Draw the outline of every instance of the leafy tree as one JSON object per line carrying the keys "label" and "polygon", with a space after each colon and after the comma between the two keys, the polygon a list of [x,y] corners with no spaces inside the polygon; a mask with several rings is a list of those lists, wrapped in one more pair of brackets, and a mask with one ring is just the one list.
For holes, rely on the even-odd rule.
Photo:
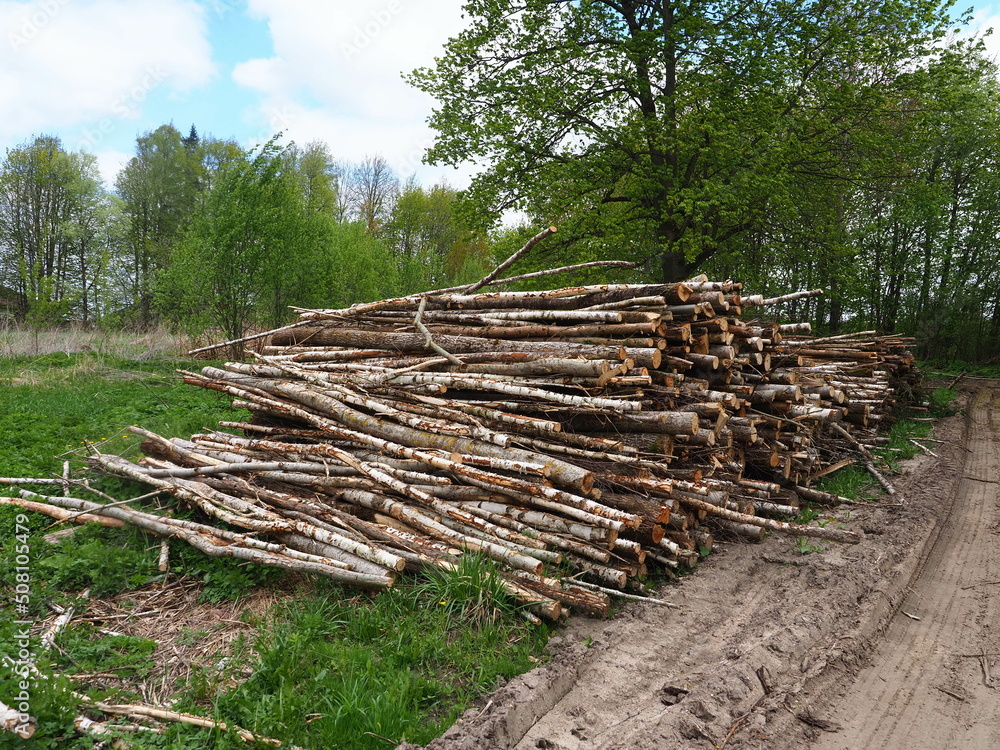
{"label": "leafy tree", "polygon": [[859,239],[868,247],[865,269],[872,296],[863,315],[875,325],[892,330],[898,327],[925,337],[925,353],[980,358],[996,353],[999,341],[997,284],[1000,253],[994,241],[1000,228],[1000,94],[996,65],[975,50],[946,54],[918,74],[924,83],[925,94],[912,104],[900,128],[901,144],[897,149],[897,162],[906,171],[894,181],[895,190],[867,191],[859,199]]}
{"label": "leafy tree", "polygon": [[310,209],[330,216],[334,218],[339,218],[340,207],[339,203],[338,166],[331,155],[328,146],[320,141],[315,141],[302,148],[292,145],[287,150],[287,156],[291,161],[291,167],[297,171],[301,181],[300,189],[303,193],[303,198]]}
{"label": "leafy tree", "polygon": [[561,224],[560,242],[576,241],[574,252],[586,252],[586,240],[597,240],[602,256],[610,246],[632,259],[658,262],[660,275],[669,280],[683,277],[766,220],[772,207],[790,201],[796,176],[836,173],[841,139],[857,127],[876,124],[889,114],[884,93],[906,80],[900,75],[932,50],[951,25],[947,1],[917,0],[883,3],[828,0],[767,2],[634,0],[467,0],[463,8],[470,26],[450,42],[434,68],[415,71],[409,81],[439,100],[430,122],[439,134],[428,155],[432,163],[484,162],[488,168],[475,178],[468,195],[475,213],[495,217],[507,209],[522,209],[540,222]]}
{"label": "leafy tree", "polygon": [[310,270],[313,279],[308,300],[301,303],[305,306],[341,308],[360,302],[389,298],[403,293],[406,273],[405,266],[392,252],[385,242],[373,236],[361,222],[335,224],[328,244],[317,256]]}
{"label": "leafy tree", "polygon": [[14,293],[17,317],[37,325],[57,323],[68,318],[82,296],[87,311],[88,293],[93,277],[90,267],[98,253],[97,241],[100,231],[98,218],[99,207],[106,197],[97,175],[96,161],[92,155],[65,152],[58,137],[43,135],[8,151],[0,169],[0,283]]}
{"label": "leafy tree", "polygon": [[404,286],[411,291],[418,291],[457,283],[467,266],[480,270],[480,261],[485,252],[484,242],[477,240],[456,213],[458,191],[442,183],[425,190],[412,178],[403,188],[385,224],[382,236],[402,265]]}
{"label": "leafy tree", "polygon": [[106,190],[97,175],[96,158],[89,154],[79,154],[79,160],[83,170],[71,186],[74,196],[74,210],[61,227],[72,258],[72,271],[78,302],[75,312],[77,318],[85,327],[100,318],[101,310],[113,302],[107,294],[111,288],[103,282],[114,259],[113,251],[120,248],[120,201]]}
{"label": "leafy tree", "polygon": [[223,170],[228,166],[244,158],[246,152],[233,140],[226,140],[207,137],[199,140],[198,155],[200,162],[199,184],[200,188],[198,199],[202,203],[215,186]]}
{"label": "leafy tree", "polygon": [[310,157],[322,155],[292,147],[280,148],[274,139],[256,151],[248,152],[221,168],[216,183],[175,251],[173,265],[163,274],[159,288],[159,309],[194,332],[211,325],[220,328],[225,336],[238,339],[250,326],[276,326],[290,318],[289,305],[319,305],[350,292],[352,285],[363,284],[366,273],[384,273],[381,269],[361,270],[333,256],[337,227],[329,199],[330,182]]}
{"label": "leafy tree", "polygon": [[123,210],[129,220],[128,245],[130,253],[133,304],[137,321],[141,326],[152,323],[152,303],[156,273],[169,265],[173,248],[189,225],[200,189],[200,155],[197,143],[183,138],[178,130],[171,125],[164,125],[137,138],[135,155],[117,176],[116,189],[123,202]]}
{"label": "leafy tree", "polygon": [[798,174],[790,184],[790,201],[773,203],[769,218],[737,244],[714,256],[705,269],[715,276],[739,276],[753,289],[769,295],[793,288],[825,288],[825,297],[789,304],[787,312],[794,317],[809,316],[824,330],[836,331],[840,326],[917,334],[924,355],[989,358],[1000,343],[997,317],[999,252],[994,241],[1000,220],[1000,85],[995,64],[987,60],[976,42],[943,49],[926,64],[907,73],[905,83],[887,94],[886,110],[893,113],[874,126],[855,128],[838,143],[836,169],[819,175]]}

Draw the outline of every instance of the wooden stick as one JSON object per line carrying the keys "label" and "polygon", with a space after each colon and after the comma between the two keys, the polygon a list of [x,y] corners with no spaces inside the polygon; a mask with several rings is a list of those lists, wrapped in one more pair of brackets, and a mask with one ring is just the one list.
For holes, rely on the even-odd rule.
{"label": "wooden stick", "polygon": [[597,591],[619,598],[647,603],[676,609],[680,606],[667,601],[655,598],[630,594],[613,589],[608,588],[589,582],[577,579],[573,579],[574,585],[582,586]]}
{"label": "wooden stick", "polygon": [[789,523],[750,515],[726,509],[701,500],[682,496],[679,500],[684,504],[706,511],[710,515],[715,515],[729,520],[761,527],[780,532],[797,536],[811,536],[855,544],[860,542],[863,537],[860,533],[840,529],[823,527],[815,527]]}
{"label": "wooden stick", "polygon": [[111,528],[120,528],[125,525],[121,520],[106,518],[88,513],[73,513],[64,509],[51,506],[45,503],[28,500],[18,497],[0,497],[0,504],[15,505],[25,509],[43,514],[61,521],[70,521],[80,524],[95,522]]}
{"label": "wooden stick", "polygon": [[[285,747],[286,743],[279,740],[258,735],[240,727],[208,718],[140,704],[113,704],[87,699],[87,703],[94,709],[107,713],[149,718],[158,720],[189,724],[195,726],[215,729],[233,734],[245,742],[265,744],[275,747]],[[286,745],[291,750],[304,750],[297,745]]]}
{"label": "wooden stick", "polygon": [[896,490],[880,472],[875,468],[874,464],[875,456],[850,433],[840,425],[835,423],[831,423],[831,427],[839,434],[846,438],[864,457],[864,464],[867,470],[871,473],[890,496],[896,494]]}
{"label": "wooden stick", "polygon": [[[43,650],[48,650],[54,646],[56,637],[68,624],[72,619],[76,607],[70,606],[65,609],[56,619],[50,627],[42,634],[40,648]],[[90,589],[88,588],[79,595],[85,599],[89,597],[89,593]]]}
{"label": "wooden stick", "polygon": [[421,317],[426,305],[427,298],[423,297],[420,301],[414,321],[415,327],[425,336],[426,346],[432,349],[453,364],[462,365],[462,361],[433,341],[431,333],[421,321]]}
{"label": "wooden stick", "polygon": [[164,538],[160,544],[160,552],[158,560],[158,570],[161,572],[167,572],[169,568],[169,556],[170,550],[168,541]]}
{"label": "wooden stick", "polygon": [[[367,587],[380,588],[391,586],[395,579],[390,575],[380,576],[358,573],[337,567],[330,563],[290,558],[270,549],[259,549],[262,543],[249,537],[238,535],[247,546],[239,546],[232,543],[221,545],[211,541],[226,534],[223,530],[166,517],[159,517],[124,507],[106,508],[96,503],[79,499],[51,496],[42,496],[22,490],[22,497],[26,494],[53,504],[78,510],[99,511],[109,516],[133,524],[154,535],[166,538],[177,538],[187,542],[209,556],[241,559],[306,572],[318,573],[324,576]],[[130,473],[131,478],[146,481],[135,475]]]}
{"label": "wooden stick", "polygon": [[636,267],[636,263],[625,261],[595,261],[528,273],[517,276],[492,281],[483,285],[497,286],[532,278],[536,278],[545,276],[597,267],[624,268],[632,269]]}
{"label": "wooden stick", "polygon": [[300,320],[295,323],[273,329],[263,332],[242,337],[190,350],[186,353],[190,356],[234,345],[267,337],[277,333],[301,327],[308,324],[311,321],[304,321]]}
{"label": "wooden stick", "polygon": [[925,453],[932,456],[940,458],[939,454],[932,451],[915,440],[911,438],[909,441],[920,449]]}
{"label": "wooden stick", "polygon": [[504,271],[533,248],[533,247],[546,238],[556,233],[558,229],[554,226],[550,226],[533,237],[520,249],[508,258],[485,277],[476,283],[469,285],[463,290],[466,294],[470,294],[485,286],[489,285],[494,280]]}
{"label": "wooden stick", "polygon": [[37,720],[33,717],[25,712],[19,711],[0,702],[0,728],[7,732],[15,734],[25,740],[30,739],[33,735],[37,728]]}

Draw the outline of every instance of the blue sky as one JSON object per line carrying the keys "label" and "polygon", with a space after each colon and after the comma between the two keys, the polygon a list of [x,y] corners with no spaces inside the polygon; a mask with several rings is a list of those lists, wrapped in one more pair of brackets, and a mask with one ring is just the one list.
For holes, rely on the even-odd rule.
{"label": "blue sky", "polygon": [[[201,134],[235,139],[247,147],[266,139],[280,129],[297,142],[325,141],[336,158],[356,161],[369,154],[382,154],[403,179],[414,173],[425,184],[445,179],[458,188],[466,186],[473,168],[453,169],[422,166],[420,158],[433,137],[425,122],[434,102],[401,81],[400,72],[431,64],[446,40],[462,29],[461,0],[101,0],[0,0],[0,149],[10,148],[42,132],[60,136],[68,149],[93,152],[108,182],[132,153],[136,136],[169,121],[185,134],[193,123]],[[999,36],[988,43],[993,52],[1000,55],[1000,0],[974,3],[976,27],[996,26]]]}

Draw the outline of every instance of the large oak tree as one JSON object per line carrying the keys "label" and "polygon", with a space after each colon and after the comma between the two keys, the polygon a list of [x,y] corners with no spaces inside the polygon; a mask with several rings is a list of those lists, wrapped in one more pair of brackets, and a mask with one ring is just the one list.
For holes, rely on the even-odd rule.
{"label": "large oak tree", "polygon": [[670,2],[666,0],[468,0],[463,8],[469,27],[450,42],[434,67],[411,73],[410,81],[439,100],[430,121],[438,136],[427,156],[432,163],[456,165],[475,160],[486,167],[469,188],[470,203],[480,214],[496,217],[509,208],[523,210],[536,219],[561,223],[560,237],[584,246],[589,238],[637,260],[657,261],[666,280],[682,278],[792,197],[790,187],[804,175],[835,175],[843,145],[853,128],[876,124],[909,71],[941,44],[952,23],[946,2],[935,0],[859,1],[855,0]]}

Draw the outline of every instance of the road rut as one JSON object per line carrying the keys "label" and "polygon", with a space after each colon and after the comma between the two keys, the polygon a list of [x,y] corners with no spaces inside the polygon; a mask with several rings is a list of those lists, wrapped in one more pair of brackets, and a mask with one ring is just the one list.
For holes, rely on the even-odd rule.
{"label": "road rut", "polygon": [[833,733],[825,732],[810,746],[815,750],[867,750],[962,748],[972,750],[1000,747],[1000,509],[1000,389],[985,388],[975,393],[969,405],[969,436],[966,456],[952,509],[922,569],[872,658],[837,704],[823,712],[843,729]]}
{"label": "road rut", "polygon": [[826,520],[866,534],[859,545],[825,544],[809,555],[792,539],[774,536],[761,545],[730,543],[703,563],[698,573],[660,592],[679,608],[628,605],[609,622],[575,617],[550,641],[551,659],[544,665],[510,681],[428,746],[428,750],[640,750],[653,747],[663,750],[795,750],[1000,748],[1000,621],[1000,382],[983,381],[968,385],[961,397],[965,413],[942,420],[935,427],[937,457],[922,454],[903,465],[903,474],[892,478],[899,494],[871,504],[846,506],[825,512]]}

